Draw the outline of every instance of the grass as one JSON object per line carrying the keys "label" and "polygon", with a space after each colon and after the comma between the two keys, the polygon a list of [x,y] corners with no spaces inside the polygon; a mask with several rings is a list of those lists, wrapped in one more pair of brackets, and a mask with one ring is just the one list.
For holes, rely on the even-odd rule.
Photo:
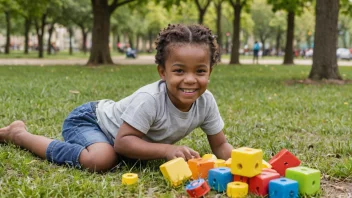
{"label": "grass", "polygon": [[[212,75],[209,89],[214,95],[225,123],[225,133],[230,143],[235,147],[245,146],[262,149],[266,160],[285,147],[301,160],[302,165],[321,170],[322,174],[341,180],[352,180],[352,141],[351,128],[352,98],[351,85],[285,85],[286,80],[307,78],[310,67],[302,66],[287,67],[283,66],[236,66],[220,65],[215,68]],[[106,98],[117,100],[127,96],[143,85],[153,82],[158,79],[155,66],[138,66],[100,67],[96,68],[73,66],[62,67],[58,66],[48,67],[2,66],[0,70],[0,126],[4,126],[17,119],[24,120],[30,132],[62,140],[60,132],[63,119],[75,107],[85,102]],[[183,187],[173,188],[166,184],[158,167],[165,161],[159,160],[149,162],[145,167],[138,164],[122,166],[113,171],[103,174],[96,174],[52,164],[40,159],[28,152],[13,145],[0,144],[0,197],[175,197],[187,196]],[[202,130],[197,129],[180,142],[197,150],[202,155],[211,152]],[[138,186],[121,186],[121,176],[128,171],[138,173],[140,178]],[[344,78],[352,79],[352,68],[342,67],[340,71]],[[214,196],[216,192],[212,191],[210,195]],[[324,196],[324,191],[317,196]]]}

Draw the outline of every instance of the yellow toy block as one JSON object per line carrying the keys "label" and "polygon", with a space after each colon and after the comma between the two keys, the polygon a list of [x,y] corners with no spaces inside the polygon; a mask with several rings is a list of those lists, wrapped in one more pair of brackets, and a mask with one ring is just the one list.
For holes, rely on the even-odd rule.
{"label": "yellow toy block", "polygon": [[134,173],[126,173],[122,175],[122,184],[126,185],[130,185],[134,184],[138,182],[138,175]]}
{"label": "yellow toy block", "polygon": [[214,162],[214,166],[215,168],[222,167],[226,167],[225,162],[225,160],[221,159],[216,159]]}
{"label": "yellow toy block", "polygon": [[270,164],[263,159],[262,162],[262,169],[266,168],[271,169],[272,167]]}
{"label": "yellow toy block", "polygon": [[197,159],[192,159],[188,160],[188,165],[192,173],[192,177],[193,179],[197,179],[201,178],[206,179],[208,176],[208,171],[213,168],[214,168],[214,161],[210,160],[206,160],[202,158],[195,158]]}
{"label": "yellow toy block", "polygon": [[248,184],[243,182],[238,182],[238,181],[236,182],[231,182],[227,184],[227,196],[231,198],[243,198],[247,196],[248,192]]}
{"label": "yellow toy block", "polygon": [[225,161],[225,166],[229,168],[231,168],[232,160],[230,157],[229,159]]}
{"label": "yellow toy block", "polygon": [[248,177],[252,177],[261,173],[262,167],[262,158],[263,154],[262,150],[245,147],[240,147],[242,148],[233,149],[231,155],[232,160],[231,167],[231,173],[235,175],[238,175]]}
{"label": "yellow toy block", "polygon": [[204,159],[209,160],[214,160],[214,161],[218,158],[213,154],[205,154],[201,157]]}
{"label": "yellow toy block", "polygon": [[174,159],[169,161],[165,163],[160,166],[160,169],[165,179],[170,182],[171,185],[175,187],[182,184],[184,181],[189,179],[192,175],[192,173],[187,163],[183,158],[176,158]]}

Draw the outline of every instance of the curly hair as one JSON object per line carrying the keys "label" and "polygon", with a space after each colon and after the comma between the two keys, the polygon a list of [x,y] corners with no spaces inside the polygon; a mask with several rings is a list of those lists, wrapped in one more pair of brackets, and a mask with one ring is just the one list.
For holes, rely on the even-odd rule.
{"label": "curly hair", "polygon": [[165,68],[166,59],[169,54],[169,46],[173,44],[196,44],[205,45],[209,46],[210,54],[210,67],[212,68],[215,64],[219,62],[219,50],[218,45],[216,41],[216,36],[212,34],[211,30],[205,26],[196,24],[192,25],[187,25],[181,24],[173,25],[169,24],[167,28],[165,28],[159,32],[157,39],[155,43],[157,52],[155,56],[155,63]]}

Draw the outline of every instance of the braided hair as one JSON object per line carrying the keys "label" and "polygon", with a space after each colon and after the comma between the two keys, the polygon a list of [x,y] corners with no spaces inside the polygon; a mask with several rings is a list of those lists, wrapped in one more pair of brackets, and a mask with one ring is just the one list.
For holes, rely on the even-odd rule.
{"label": "braided hair", "polygon": [[212,68],[219,60],[219,50],[218,45],[216,41],[216,37],[212,34],[210,29],[202,25],[195,24],[193,25],[187,25],[181,24],[173,25],[169,24],[167,28],[165,28],[159,32],[157,39],[155,43],[157,52],[155,56],[155,63],[161,66],[161,67],[165,67],[166,58],[169,54],[170,50],[169,51],[169,46],[173,44],[197,44],[209,46],[210,54],[210,67]]}

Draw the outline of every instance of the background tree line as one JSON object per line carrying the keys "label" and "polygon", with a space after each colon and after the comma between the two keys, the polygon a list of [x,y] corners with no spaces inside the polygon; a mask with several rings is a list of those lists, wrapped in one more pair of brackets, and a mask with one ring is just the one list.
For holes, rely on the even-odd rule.
{"label": "background tree line", "polygon": [[25,39],[24,46],[24,53],[28,53],[28,36],[32,31],[37,35],[38,45],[38,56],[42,58],[44,54],[44,44],[46,43],[47,54],[51,54],[51,36],[57,24],[65,27],[69,33],[69,52],[73,54],[72,45],[73,30],[79,29],[82,35],[81,50],[87,52],[87,42],[88,34],[92,35],[90,55],[87,65],[113,64],[110,53],[109,40],[111,34],[113,46],[124,36],[128,37],[129,44],[135,48],[141,49],[140,43],[149,43],[149,49],[144,50],[152,51],[153,42],[160,29],[171,23],[197,23],[204,24],[214,31],[217,36],[218,42],[224,52],[231,51],[230,64],[240,64],[239,52],[246,45],[250,48],[249,37],[261,41],[264,51],[267,44],[273,45],[278,56],[281,48],[285,50],[283,64],[292,65],[294,58],[294,52],[303,42],[309,47],[314,47],[312,71],[309,77],[313,79],[341,79],[338,70],[336,56],[336,47],[339,40],[345,48],[351,41],[346,40],[346,33],[351,32],[352,0],[331,1],[327,0],[194,0],[92,0],[0,0],[0,11],[4,14],[0,15],[1,33],[6,36],[6,43],[4,47],[4,53],[10,53],[10,43],[11,35],[23,35]]}

